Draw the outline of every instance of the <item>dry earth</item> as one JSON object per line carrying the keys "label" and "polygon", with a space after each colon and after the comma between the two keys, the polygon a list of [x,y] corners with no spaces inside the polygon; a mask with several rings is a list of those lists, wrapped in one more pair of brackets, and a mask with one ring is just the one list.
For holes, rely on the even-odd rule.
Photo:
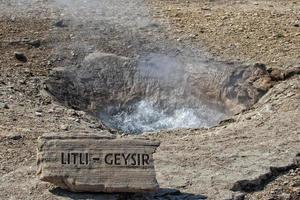
{"label": "dry earth", "polygon": [[271,67],[290,67],[299,64],[299,58],[300,39],[299,26],[300,22],[299,15],[300,6],[299,1],[293,0],[273,0],[269,1],[261,0],[256,1],[246,0],[239,1],[229,0],[201,1],[194,0],[186,1],[179,0],[165,1],[150,1],[154,6],[155,16],[159,18],[167,19],[170,25],[168,30],[173,34],[170,36],[178,40],[189,40],[195,43],[201,42],[206,50],[214,56],[218,56],[221,59],[233,61],[238,60],[245,62],[261,62],[266,64]]}
{"label": "dry earth", "polygon": [[[261,175],[268,173],[269,167],[290,166],[281,173],[276,174],[264,183],[249,188],[241,188],[247,192],[245,199],[285,199],[295,200],[300,199],[300,177],[298,169],[291,165],[293,159],[300,150],[300,103],[300,76],[294,76],[287,80],[278,82],[253,108],[236,115],[221,125],[208,129],[164,131],[153,134],[144,134],[144,136],[160,140],[162,144],[155,156],[157,177],[161,187],[178,189],[184,194],[201,194],[213,199],[231,198],[233,194],[230,190],[235,182],[241,180],[256,180]],[[56,43],[68,42],[68,37],[57,37],[53,23],[56,17],[40,12],[23,17],[1,16],[0,21],[0,139],[1,146],[0,153],[0,199],[129,199],[140,198],[127,195],[89,194],[75,194],[62,191],[49,184],[40,182],[35,174],[36,140],[42,133],[69,130],[86,130],[95,131],[103,129],[102,125],[84,112],[67,108],[57,102],[43,90],[43,82],[52,68],[60,61],[53,58]],[[148,2],[157,18],[169,26],[169,37],[189,45],[204,47],[209,52],[209,56],[228,61],[237,60],[244,62],[264,62],[269,67],[289,68],[299,66],[300,46],[300,30],[299,26],[300,2],[296,0],[226,1],[163,1],[156,0]],[[28,63],[21,63],[14,58],[14,51],[24,52],[28,58]],[[40,46],[36,48],[33,41],[40,40]]]}

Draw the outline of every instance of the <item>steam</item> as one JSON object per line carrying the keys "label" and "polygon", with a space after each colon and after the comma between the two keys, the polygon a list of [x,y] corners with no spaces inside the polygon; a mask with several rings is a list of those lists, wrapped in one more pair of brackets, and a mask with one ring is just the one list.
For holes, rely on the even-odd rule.
{"label": "steam", "polygon": [[[125,103],[125,100],[116,105],[109,105],[100,112],[99,117],[106,126],[128,133],[134,133],[151,132],[166,129],[188,128],[211,127],[219,121],[225,118],[226,114],[220,109],[209,107],[201,101],[201,96],[198,96],[191,91],[194,89],[200,89],[192,85],[193,79],[188,69],[191,67],[191,63],[187,63],[176,56],[167,55],[155,53],[151,53],[139,58],[137,66],[137,73],[135,73],[135,78],[132,82],[132,89],[138,87],[144,88],[143,95],[140,100],[132,104]],[[198,77],[201,74],[197,73]],[[132,90],[131,92],[136,93]]]}
{"label": "steam", "polygon": [[100,21],[98,20],[109,22],[110,24],[119,25],[130,27],[138,28],[146,26],[151,23],[148,10],[142,1],[132,0],[70,0],[54,0],[54,5],[59,8],[63,16],[70,18],[74,21],[84,22],[89,21]]}
{"label": "steam", "polygon": [[129,26],[137,28],[146,26],[152,22],[151,18],[149,16],[149,12],[147,8],[142,1],[136,0],[0,0],[1,15],[4,14],[10,14],[15,15],[24,16],[28,15],[33,12],[38,13],[42,12],[45,16],[49,14],[53,16],[59,14],[61,18],[68,19],[72,20],[72,23],[82,22],[101,21],[106,21],[112,24],[120,24],[123,26]]}

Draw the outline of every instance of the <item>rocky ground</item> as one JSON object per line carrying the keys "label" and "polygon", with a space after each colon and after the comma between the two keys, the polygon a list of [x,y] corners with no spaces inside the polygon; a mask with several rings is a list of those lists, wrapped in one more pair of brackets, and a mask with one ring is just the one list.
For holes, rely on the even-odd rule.
{"label": "rocky ground", "polygon": [[[298,74],[284,81],[280,81],[252,108],[236,115],[218,126],[208,129],[164,131],[153,134],[144,134],[144,136],[160,140],[162,144],[156,155],[156,165],[157,177],[161,187],[180,190],[182,199],[185,195],[195,199],[207,196],[211,199],[230,199],[234,189],[237,200],[245,195],[245,199],[272,199],[295,200],[300,198],[300,181],[299,168],[292,165],[293,159],[299,151],[300,141],[299,106],[300,100],[300,79]],[[49,184],[40,182],[35,174],[36,140],[42,133],[81,129],[94,131],[103,129],[102,125],[95,119],[84,112],[65,107],[59,103],[43,90],[43,82],[47,77],[51,69],[72,58],[73,54],[58,56],[56,44],[65,44],[72,39],[68,28],[54,26],[53,23],[59,19],[47,9],[36,13],[35,12],[20,16],[16,14],[1,15],[0,24],[0,139],[1,146],[0,153],[0,199],[120,199],[148,198],[137,196],[127,196],[82,194],[78,195],[62,191]],[[199,48],[205,48],[209,57],[214,57],[218,60],[248,62],[263,62],[269,67],[285,69],[299,66],[300,46],[300,30],[299,26],[300,4],[297,0],[283,0],[235,1],[231,0],[217,1],[165,1],[156,0],[147,2],[152,10],[153,16],[169,27],[166,34],[169,39]],[[271,177],[264,182],[258,177],[268,173],[271,166],[279,168],[271,173]],[[27,56],[28,62],[18,61],[15,57],[15,52],[22,52]],[[171,191],[168,198],[180,198],[178,192]],[[104,48],[108,51],[114,51],[114,42]],[[245,180],[246,186],[240,183],[241,180]],[[251,185],[251,179],[255,184]]]}
{"label": "rocky ground", "polygon": [[300,5],[298,1],[294,0],[286,0],[288,1],[277,0],[267,1],[263,0],[253,1],[249,0],[241,1],[224,0],[204,1],[191,0],[187,2],[179,0],[171,1],[159,1],[150,1],[154,5],[155,17],[160,18],[167,19],[170,25],[168,30],[173,33],[170,37],[180,40],[189,40],[195,43],[201,42],[204,47],[211,55],[216,56],[220,59],[231,60],[229,61],[238,60],[245,62],[261,62],[266,64],[271,67],[290,67],[299,64],[299,46],[300,42],[299,29],[299,13]]}

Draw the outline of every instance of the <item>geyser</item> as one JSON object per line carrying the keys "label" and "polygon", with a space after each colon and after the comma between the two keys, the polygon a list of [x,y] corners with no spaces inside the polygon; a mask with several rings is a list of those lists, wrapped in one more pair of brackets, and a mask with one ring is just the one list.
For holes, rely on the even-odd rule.
{"label": "geyser", "polygon": [[[151,53],[141,57],[137,60],[133,78],[131,88],[141,94],[129,102],[122,100],[115,104],[110,104],[99,111],[99,117],[103,123],[109,127],[120,130],[127,133],[136,133],[157,131],[163,129],[186,128],[195,128],[212,126],[222,119],[225,115],[222,110],[215,107],[210,107],[202,101],[200,97],[191,93],[190,75],[185,70],[185,64],[176,57],[159,54]],[[124,95],[131,95],[131,91]],[[108,75],[103,74],[104,77]]]}
{"label": "geyser", "polygon": [[179,58],[171,55],[156,54],[152,53],[133,59],[112,54],[108,54],[97,52],[88,55],[84,60],[81,65],[62,68],[57,68],[52,74],[47,82],[48,90],[57,97],[73,107],[86,110],[96,116],[107,126],[128,133],[137,133],[161,130],[162,129],[210,127],[226,116],[224,110],[219,106],[211,104],[205,103],[198,92],[201,86],[196,84],[192,79],[199,78],[187,70],[187,64]]}

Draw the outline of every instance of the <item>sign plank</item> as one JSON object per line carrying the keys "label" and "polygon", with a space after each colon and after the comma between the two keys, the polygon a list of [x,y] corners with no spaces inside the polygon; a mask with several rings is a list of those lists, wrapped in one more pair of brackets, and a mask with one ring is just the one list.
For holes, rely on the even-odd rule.
{"label": "sign plank", "polygon": [[38,171],[41,180],[52,183],[60,187],[71,191],[78,192],[139,192],[152,191],[158,188],[158,185],[155,174],[153,155],[159,145],[160,142],[140,139],[127,139],[117,138],[108,134],[104,134],[86,133],[83,132],[79,133],[52,133],[41,136],[38,140],[38,151],[37,155]]}

